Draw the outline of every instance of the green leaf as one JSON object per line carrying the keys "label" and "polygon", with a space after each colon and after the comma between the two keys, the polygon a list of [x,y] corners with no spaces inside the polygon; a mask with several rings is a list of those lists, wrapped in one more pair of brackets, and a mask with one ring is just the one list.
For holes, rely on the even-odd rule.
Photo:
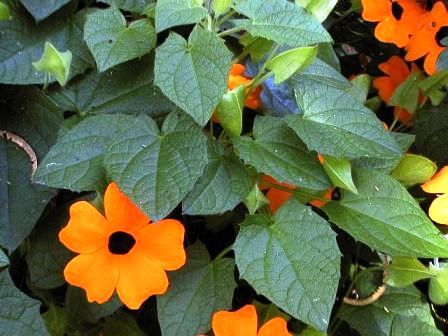
{"label": "green leaf", "polygon": [[64,17],[45,21],[38,25],[22,10],[18,4],[12,9],[13,20],[0,21],[0,31],[9,37],[2,41],[2,47],[0,50],[0,83],[13,84],[36,84],[45,82],[45,74],[35,71],[31,62],[37,60],[42,56],[45,41],[49,41],[59,50],[71,50],[73,54],[70,77],[83,73],[86,69],[93,66],[93,61],[83,39],[82,27],[84,23],[86,10],[81,11],[69,18]]}
{"label": "green leaf", "polygon": [[436,269],[433,270],[435,277],[431,278],[429,283],[428,294],[431,301],[432,302],[437,305],[444,305],[448,304],[448,268],[446,267],[440,270]]}
{"label": "green leaf", "polygon": [[415,144],[419,153],[438,163],[441,167],[448,162],[448,148],[446,145],[446,135],[448,131],[448,115],[446,112],[446,105],[441,105],[436,107],[424,107],[417,112],[414,122],[414,133],[416,136]]}
{"label": "green leaf", "polygon": [[6,20],[10,20],[12,18],[10,12],[9,7],[7,5],[0,1],[0,21]]}
{"label": "green leaf", "polygon": [[363,74],[356,76],[352,81],[351,79],[352,87],[347,90],[348,93],[360,104],[365,104],[371,85],[372,79],[370,78],[372,77],[367,74]]}
{"label": "green leaf", "polygon": [[153,0],[99,0],[99,2],[103,2],[108,4],[111,5],[115,4],[118,8],[128,11],[137,13],[141,13],[147,6],[153,3]]}
{"label": "green leaf", "polygon": [[334,186],[339,187],[357,194],[357,190],[354,184],[352,179],[351,166],[350,161],[343,159],[339,159],[329,156],[324,156],[324,162],[322,165],[324,169]]}
{"label": "green leaf", "polygon": [[357,102],[346,92],[328,86],[302,85],[295,88],[297,102],[303,112],[303,116],[288,116],[286,120],[288,124],[306,144],[310,150],[315,150],[322,154],[329,155],[340,158],[344,157],[350,159],[361,157],[392,158],[402,155],[396,142],[383,126],[374,113]]}
{"label": "green leaf", "polygon": [[258,184],[255,183],[250,191],[247,196],[244,202],[248,210],[251,215],[255,214],[257,210],[270,203],[269,201],[260,189],[258,185]]}
{"label": "green leaf", "polygon": [[86,322],[95,323],[100,319],[112,314],[122,306],[122,304],[117,295],[113,295],[111,299],[103,304],[91,303],[87,301],[86,292],[82,289],[77,287],[69,286],[65,295],[65,308],[69,317],[69,323],[74,326],[79,326]]}
{"label": "green leaf", "polygon": [[125,18],[114,4],[110,9],[98,10],[93,13],[88,15],[84,28],[84,38],[95,59],[99,72],[102,72],[116,65],[142,56],[146,54],[155,47],[156,41],[156,33],[149,19],[141,19],[131,22],[128,26]]}
{"label": "green leaf", "polygon": [[422,80],[419,84],[419,89],[421,89],[424,96],[430,98],[432,105],[439,105],[447,95],[447,90],[446,90],[448,83],[448,70],[443,70],[445,71],[440,71]]}
{"label": "green leaf", "polygon": [[389,271],[387,280],[387,284],[394,287],[407,287],[415,282],[426,278],[430,278],[434,276],[434,272],[433,272],[422,264],[419,260],[414,258],[400,257],[393,257],[392,263],[389,267]]}
{"label": "green leaf", "polygon": [[103,335],[112,336],[124,336],[122,335],[131,336],[145,336],[146,334],[142,331],[133,317],[129,314],[123,311],[119,310],[111,316],[106,318],[104,327],[102,333]]}
{"label": "green leaf", "polygon": [[318,58],[315,58],[311,65],[305,69],[302,73],[296,74],[286,82],[295,88],[299,88],[301,86],[306,84],[311,85],[325,85],[344,90],[349,88],[352,86],[348,80],[337,70],[325,62]]}
{"label": "green leaf", "polygon": [[239,43],[244,46],[243,52],[250,54],[252,61],[256,63],[260,62],[267,53],[271,50],[273,43],[272,41],[260,37],[252,36],[247,32],[240,37]]}
{"label": "green leaf", "polygon": [[154,220],[158,220],[166,216],[184,199],[188,192],[192,190],[199,177],[201,176],[208,161],[206,139],[201,130],[190,117],[184,114],[172,113],[165,120],[160,135],[154,121],[143,115],[131,123],[130,127],[121,131],[110,145],[104,159],[108,176],[117,183],[122,191],[129,195],[134,202]]}
{"label": "green leaf", "polygon": [[63,270],[68,262],[74,255],[64,246],[60,242],[58,238],[58,234],[61,229],[68,221],[68,207],[61,207],[54,211],[47,217],[42,220],[29,237],[27,253],[25,257],[27,263],[32,285],[41,288],[49,289],[58,287],[64,284]]}
{"label": "green leaf", "polygon": [[340,254],[336,241],[336,235],[331,229],[327,222],[297,200],[291,199],[276,212],[272,219],[261,215],[249,216],[242,225],[234,246],[236,263],[241,277],[249,282],[258,293],[265,296],[280,308],[295,317],[321,331],[326,331],[339,282]]}
{"label": "green leaf", "polygon": [[211,261],[205,246],[200,243],[197,243],[188,249],[188,263],[180,270],[172,274],[170,278],[170,290],[164,296],[157,296],[158,317],[163,336],[185,336],[196,335],[209,331],[213,313],[219,310],[231,310],[233,293],[236,286],[234,278],[234,259],[227,258]]}
{"label": "green leaf", "polygon": [[296,0],[295,2],[300,5],[304,7],[310,12],[321,22],[322,22],[326,19],[333,9],[337,3],[338,0]]}
{"label": "green leaf", "polygon": [[[84,76],[72,81],[62,90],[54,90],[50,91],[50,98],[59,106],[65,110],[76,112],[80,114],[91,114],[114,113],[136,114],[145,113],[154,117],[159,117],[164,115],[173,109],[174,105],[153,85],[153,57],[149,55],[143,57],[139,60],[135,60],[121,64],[105,72],[99,72],[93,71]],[[138,69],[137,73],[134,69]]]}
{"label": "green leaf", "polygon": [[0,296],[2,303],[0,310],[0,315],[1,335],[16,335],[39,336],[49,336],[42,318],[40,314],[40,302],[27,296],[15,287],[8,270],[0,271]]}
{"label": "green leaf", "polygon": [[10,262],[8,257],[3,250],[0,249],[0,268],[7,266],[11,263]]}
{"label": "green leaf", "polygon": [[[430,330],[429,335],[434,335],[441,336],[442,332],[438,332],[433,320],[429,306],[421,293],[414,287],[409,287],[401,289],[389,287],[384,295],[376,303],[362,307],[351,306],[346,304],[342,305],[338,313],[338,317],[345,321],[363,336],[397,336],[405,335],[416,336],[427,335],[427,332],[421,333],[422,330]],[[415,330],[406,328],[401,321],[405,321],[409,324],[414,324],[416,328]],[[426,329],[421,329],[424,324]],[[419,321],[414,323],[411,320]]]}
{"label": "green leaf", "polygon": [[357,169],[353,171],[354,182],[358,189],[358,195],[348,192],[343,192],[342,200],[328,203],[323,208],[332,221],[356,239],[379,251],[395,256],[420,257],[437,257],[448,256],[448,241],[428,218],[414,199],[401,184],[389,176],[375,170]]}
{"label": "green leaf", "polygon": [[44,72],[54,76],[62,87],[65,85],[69,77],[70,68],[72,57],[72,53],[68,50],[64,52],[59,52],[50,42],[46,42],[42,56],[37,62],[32,63],[35,69],[38,71]]}
{"label": "green leaf", "polygon": [[253,135],[254,139],[244,136],[232,140],[234,144],[239,156],[247,163],[255,167],[258,171],[274,177],[278,181],[314,190],[326,190],[330,185],[327,176],[314,156],[307,151],[304,145],[300,140],[284,123],[282,119],[273,117],[257,117],[254,124]]}
{"label": "green leaf", "polygon": [[158,0],[156,4],[155,21],[156,31],[159,32],[172,27],[181,25],[194,24],[199,22],[203,19],[207,17],[207,10],[202,5],[203,0]]}
{"label": "green leaf", "polygon": [[224,14],[228,12],[231,9],[231,5],[232,1],[230,0],[214,0],[212,4],[212,8],[215,14],[215,16],[219,16]]}
{"label": "green leaf", "polygon": [[391,176],[397,180],[401,182],[407,187],[415,185],[424,183],[431,179],[437,170],[437,165],[432,161],[422,156],[417,155],[413,154],[405,154],[405,155],[400,162],[396,168],[391,172]]}
{"label": "green leaf", "polygon": [[162,45],[156,49],[155,68],[155,84],[160,87],[163,93],[178,106],[192,116],[196,122],[202,126],[206,124],[214,110],[220,101],[227,88],[228,75],[231,65],[232,54],[226,47],[223,40],[214,33],[196,26],[190,35],[188,42],[181,36],[175,33],[171,33]]}
{"label": "green leaf", "polygon": [[49,333],[53,336],[61,336],[65,335],[65,332],[67,328],[68,322],[68,318],[67,311],[62,307],[57,306],[53,304],[51,304],[46,312],[42,314],[42,317],[45,322],[46,327]]}
{"label": "green leaf", "polygon": [[237,137],[241,135],[243,124],[243,115],[245,95],[245,85],[241,85],[236,88],[225,93],[222,98],[216,109],[216,114],[219,119],[221,125],[230,137]]}
{"label": "green leaf", "polygon": [[390,336],[400,336],[404,335],[413,336],[419,336],[423,335],[428,336],[441,336],[444,334],[433,325],[428,324],[414,317],[408,316],[396,316],[393,321]]}
{"label": "green leaf", "polygon": [[391,98],[390,99],[389,104],[393,106],[397,106],[405,109],[411,113],[413,113],[418,109],[420,91],[419,88],[420,83],[425,76],[419,70],[414,70],[395,90]]}
{"label": "green leaf", "polygon": [[[2,138],[3,132],[0,137],[0,245],[11,251],[15,250],[31,231],[47,204],[55,194],[55,191],[35,184],[31,182],[32,164],[28,155],[13,142]],[[39,162],[47,152],[56,139],[57,133],[62,122],[62,113],[37,89],[30,88],[22,90],[16,89],[12,101],[7,100],[5,106],[0,106],[0,130],[6,130],[23,138],[34,151]]]}
{"label": "green leaf", "polygon": [[311,64],[316,56],[318,50],[316,46],[311,47],[302,47],[291,49],[281,53],[268,61],[267,66],[268,69],[273,71],[274,75],[274,83],[278,84],[286,80],[290,77],[296,72],[300,72]]}
{"label": "green leaf", "polygon": [[56,11],[66,4],[70,2],[70,0],[20,0],[21,3],[34,18],[37,21],[42,21]]}
{"label": "green leaf", "polygon": [[243,26],[250,34],[272,40],[280,44],[285,44],[294,47],[300,47],[323,42],[332,42],[331,37],[319,22],[310,14],[305,11],[305,9],[286,0],[272,0],[268,1],[250,0],[238,0],[234,2],[234,9],[238,12],[248,17],[250,20],[242,20],[236,21],[237,24]]}
{"label": "green leaf", "polygon": [[250,176],[245,167],[232,151],[225,152],[224,148],[220,145],[216,143],[209,151],[209,162],[203,174],[199,179],[193,189],[188,194],[183,202],[183,210],[186,214],[193,215],[200,215],[221,214],[226,211],[233,210],[239,203],[243,202],[250,190],[252,183]]}
{"label": "green leaf", "polygon": [[38,183],[57,188],[62,188],[77,191],[89,191],[94,190],[101,191],[106,185],[106,178],[103,166],[103,155],[106,147],[111,141],[119,128],[135,121],[135,117],[119,114],[110,115],[104,114],[86,118],[60,137],[57,142],[51,149],[39,166],[34,176],[34,181]]}

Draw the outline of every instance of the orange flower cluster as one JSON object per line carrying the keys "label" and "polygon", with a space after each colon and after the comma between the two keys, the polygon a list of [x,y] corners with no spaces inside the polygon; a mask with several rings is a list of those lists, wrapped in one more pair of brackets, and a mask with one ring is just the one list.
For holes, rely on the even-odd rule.
{"label": "orange flower cluster", "polygon": [[422,189],[426,192],[436,194],[442,194],[434,200],[430,206],[429,211],[429,217],[434,221],[440,224],[448,225],[448,166],[444,166],[446,167],[441,168],[438,173],[433,176],[431,180],[421,185]]}
{"label": "orange flower cluster", "polygon": [[212,320],[212,327],[215,336],[289,336],[293,335],[287,330],[287,323],[283,318],[277,317],[270,320],[263,325],[257,332],[258,318],[255,306],[251,305],[247,305],[234,312],[220,311],[215,313]]}
{"label": "orange flower cluster", "polygon": [[448,35],[448,13],[445,5],[443,1],[439,1],[434,4],[431,10],[426,10],[422,5],[422,1],[414,0],[362,0],[363,9],[362,16],[364,20],[378,23],[375,29],[375,35],[381,42],[393,43],[407,52],[405,57],[407,61],[413,61],[425,56],[424,67],[425,72],[431,75],[436,72],[436,64],[439,54],[446,48],[441,44],[441,40]]}
{"label": "orange flower cluster", "polygon": [[167,219],[154,223],[120,191],[115,183],[111,183],[106,190],[104,200],[105,216],[98,212],[90,203],[83,201],[74,203],[70,209],[70,219],[67,225],[59,232],[59,239],[66,247],[79,255],[73,258],[67,265],[64,271],[64,277],[69,284],[83,288],[87,294],[88,301],[102,303],[106,302],[116,290],[121,301],[128,307],[132,309],[138,309],[147,298],[152,295],[165,293],[168,287],[168,279],[165,271],[177,270],[185,264],[186,257],[183,245],[184,233],[184,226],[177,220]]}

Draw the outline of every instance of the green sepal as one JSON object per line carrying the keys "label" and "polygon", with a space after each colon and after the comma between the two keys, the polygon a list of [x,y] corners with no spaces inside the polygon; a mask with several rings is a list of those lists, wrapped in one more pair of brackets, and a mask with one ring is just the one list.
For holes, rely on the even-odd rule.
{"label": "green sepal", "polygon": [[423,279],[430,278],[435,276],[435,272],[422,264],[419,260],[415,258],[403,257],[393,257],[392,263],[389,267],[388,273],[387,284],[391,286],[401,288],[409,286],[415,282]]}
{"label": "green sepal", "polygon": [[0,21],[6,20],[10,20],[12,18],[10,12],[9,7],[1,1],[0,2]]}
{"label": "green sepal", "polygon": [[247,197],[244,202],[244,203],[248,210],[251,215],[255,214],[256,211],[264,206],[269,204],[269,201],[262,192],[259,188],[257,184],[255,184],[247,196]]}
{"label": "green sepal", "polygon": [[61,86],[64,86],[67,82],[69,75],[72,58],[72,54],[70,50],[64,52],[60,52],[54,47],[52,43],[47,41],[45,42],[44,51],[40,59],[32,64],[37,71],[45,72],[49,74],[54,76]]}
{"label": "green sepal", "polygon": [[429,97],[431,101],[432,105],[436,106],[440,104],[446,96],[447,92],[446,88],[448,84],[448,70],[442,70],[426,78],[419,83],[419,87],[422,91],[425,97]]}
{"label": "green sepal", "polygon": [[226,13],[230,10],[232,1],[230,0],[213,0],[212,7],[213,10],[216,16],[218,16],[222,15]]}
{"label": "green sepal", "polygon": [[242,116],[244,107],[245,93],[245,85],[241,85],[236,88],[224,94],[222,100],[218,105],[216,109],[216,113],[219,119],[221,125],[230,137],[237,137],[241,135],[242,129]]}
{"label": "green sepal", "polygon": [[239,43],[244,46],[243,52],[251,56],[253,62],[257,63],[261,61],[267,52],[272,48],[273,42],[267,39],[260,37],[253,36],[247,32],[240,37]]}
{"label": "green sepal", "polygon": [[425,157],[419,155],[411,154],[405,154],[396,168],[391,172],[391,176],[402,183],[404,186],[409,187],[427,182],[434,175],[437,170],[437,165],[432,161]]}
{"label": "green sepal", "polygon": [[428,293],[431,301],[432,302],[437,305],[444,305],[448,304],[448,267],[440,270],[439,271],[436,277],[431,279],[429,283]]}
{"label": "green sepal", "polygon": [[294,73],[299,72],[309,66],[313,61],[317,54],[318,49],[315,45],[311,47],[301,47],[285,51],[271,59],[267,64],[267,68],[274,73],[274,83],[278,84],[286,80],[294,74]]}
{"label": "green sepal", "polygon": [[337,158],[330,156],[321,156],[324,158],[323,167],[333,185],[352,192],[356,194],[358,193],[357,189],[354,183],[352,178],[351,167],[350,161],[346,159],[342,158]]}
{"label": "green sepal", "polygon": [[331,12],[335,6],[337,4],[338,0],[296,0],[295,2],[300,5],[304,7],[316,18],[321,22],[323,22],[328,16]]}
{"label": "green sepal", "polygon": [[420,92],[419,85],[423,78],[422,72],[418,70],[415,70],[396,88],[390,100],[389,105],[396,106],[403,108],[412,113],[416,111],[419,105],[419,100]]}

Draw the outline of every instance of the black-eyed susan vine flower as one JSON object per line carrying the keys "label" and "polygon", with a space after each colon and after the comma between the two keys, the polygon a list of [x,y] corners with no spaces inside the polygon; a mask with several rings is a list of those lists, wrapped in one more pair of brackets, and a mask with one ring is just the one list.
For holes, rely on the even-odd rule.
{"label": "black-eyed susan vine flower", "polygon": [[67,225],[59,232],[59,239],[68,248],[74,252],[79,254],[68,263],[64,271],[64,277],[69,284],[82,288],[86,291],[89,302],[104,303],[111,297],[115,290],[123,304],[132,309],[138,309],[147,298],[153,295],[165,293],[168,287],[167,271],[177,270],[185,264],[186,257],[183,245],[184,233],[184,227],[178,220],[166,219],[154,223],[121,192],[115,183],[110,183],[106,191],[104,199],[105,217],[86,201],[80,201],[73,204],[70,209],[70,219]]}
{"label": "black-eyed susan vine flower", "polygon": [[431,219],[435,222],[441,224],[448,225],[448,166],[445,166],[439,170],[439,172],[432,177],[431,180],[421,185],[422,189],[427,193],[440,194],[430,205],[428,214]]}

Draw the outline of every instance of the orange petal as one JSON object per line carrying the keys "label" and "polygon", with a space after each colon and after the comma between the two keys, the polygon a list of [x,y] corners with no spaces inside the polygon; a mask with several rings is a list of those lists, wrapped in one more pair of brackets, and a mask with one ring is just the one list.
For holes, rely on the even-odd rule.
{"label": "orange petal", "polygon": [[[324,206],[327,202],[326,201],[318,200],[314,200],[309,203],[315,207],[320,208]],[[326,191],[321,197],[330,201],[332,198],[332,194],[334,189],[332,188],[330,188],[326,190]]]}
{"label": "orange petal", "polygon": [[119,268],[120,272],[116,289],[120,299],[129,309],[139,309],[143,302],[153,295],[165,293],[168,287],[168,279],[166,273],[158,263],[144,256],[142,253],[132,252],[119,257]]}
{"label": "orange petal", "polygon": [[177,270],[185,264],[186,256],[183,243],[185,231],[184,227],[179,221],[171,219],[166,219],[155,223],[149,224],[135,234],[137,242],[136,247],[139,251],[141,253],[159,264],[164,270]]}
{"label": "orange petal", "polygon": [[247,305],[234,312],[220,311],[215,313],[213,317],[212,323],[213,331],[216,336],[257,336],[257,315],[255,307],[252,305]]}
{"label": "orange petal", "polygon": [[448,194],[444,194],[444,195],[437,197],[432,203],[429,209],[429,217],[434,221],[440,224],[443,224],[448,225]]}
{"label": "orange petal", "polygon": [[280,184],[277,180],[272,177],[268,175],[263,175],[259,184],[259,185],[260,190],[265,190],[271,188],[265,184],[263,183],[276,184]]}
{"label": "orange petal", "polygon": [[245,71],[245,66],[241,64],[235,63],[237,64],[233,64],[230,71],[230,75],[238,76],[239,75],[243,75]]}
{"label": "orange petal", "polygon": [[106,216],[114,231],[122,231],[129,232],[136,231],[140,229],[151,221],[149,217],[145,214],[122,192],[121,192],[116,184],[112,181],[109,185],[105,193],[104,202]]}
{"label": "orange petal", "polygon": [[247,85],[250,81],[251,80],[242,76],[236,75],[238,76],[230,75],[228,81],[228,87],[231,91],[241,85]]}
{"label": "orange petal", "polygon": [[270,320],[261,327],[258,333],[258,336],[291,336],[292,334],[288,331],[287,326],[287,322],[282,318],[278,317]]}
{"label": "orange petal", "polygon": [[408,111],[405,109],[397,107],[395,107],[394,110],[394,118],[396,118],[401,122],[404,124],[410,125],[412,122],[412,114]]}
{"label": "orange petal", "polygon": [[67,225],[59,233],[59,240],[69,249],[78,253],[90,253],[96,251],[100,248],[107,245],[109,233],[109,225],[105,218],[99,213],[97,209],[87,202],[81,201],[73,204],[70,208],[70,219]]}
{"label": "orange petal", "polygon": [[421,188],[427,193],[448,193],[448,166],[445,166],[439,170],[429,181],[421,185]]}
{"label": "orange petal", "polygon": [[392,56],[385,62],[378,65],[378,67],[381,71],[390,76],[393,81],[397,84],[399,84],[403,81],[409,76],[410,72],[409,68],[407,64],[401,57],[397,56]]}
{"label": "orange petal", "polygon": [[391,4],[389,0],[362,0],[362,5],[363,9],[362,16],[364,20],[372,22],[377,22],[383,20],[391,15]]}
{"label": "orange petal", "polygon": [[380,22],[376,27],[374,33],[376,38],[380,41],[388,43],[393,43],[399,47],[403,47],[407,45],[409,41],[409,32],[402,28],[402,27],[399,21],[398,21],[393,18],[388,18],[385,20]]}
{"label": "orange petal", "polygon": [[270,204],[269,205],[272,212],[275,213],[292,195],[292,193],[274,188],[270,188],[265,197],[269,200]]}
{"label": "orange petal", "polygon": [[437,61],[440,54],[444,49],[439,47],[440,48],[435,48],[426,56],[424,64],[424,68],[425,72],[429,75],[431,75],[437,72]]}
{"label": "orange petal", "polygon": [[64,270],[64,276],[67,282],[72,285],[83,288],[86,292],[88,301],[102,303],[106,302],[112,295],[118,280],[119,272],[118,265],[114,256],[104,249],[101,249],[96,252],[87,254],[81,254],[72,259],[66,266]]}
{"label": "orange petal", "polygon": [[373,86],[378,90],[378,94],[383,101],[387,103],[389,103],[390,100],[394,92],[397,87],[396,83],[389,77],[383,76],[384,77],[375,78],[373,82]]}

